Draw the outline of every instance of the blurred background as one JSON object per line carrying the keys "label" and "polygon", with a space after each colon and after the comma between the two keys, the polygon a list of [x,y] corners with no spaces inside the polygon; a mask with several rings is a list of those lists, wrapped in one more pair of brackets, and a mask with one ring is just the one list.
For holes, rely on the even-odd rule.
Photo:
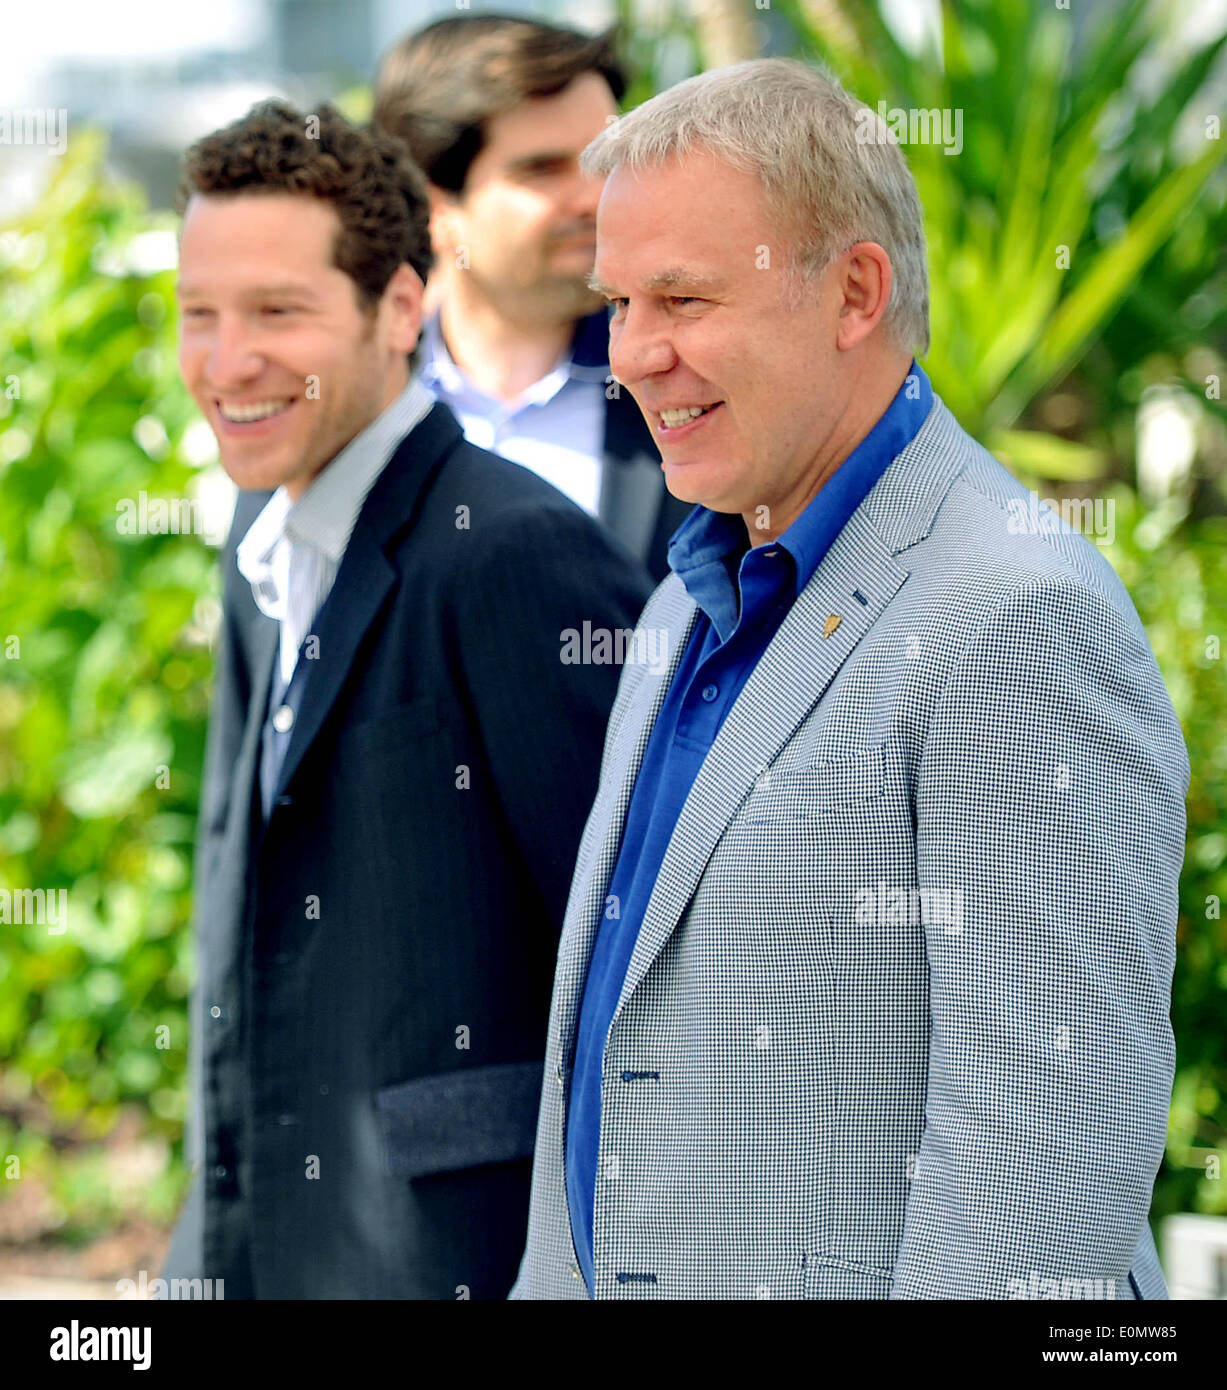
{"label": "blurred background", "polygon": [[[6,12],[0,84],[0,1296],[115,1296],[117,1279],[158,1268],[183,1189],[191,860],[219,589],[216,560],[234,499],[212,439],[177,379],[173,194],[181,149],[275,93],[307,109],[326,96],[365,120],[377,58],[402,33],[449,13],[496,8],[596,31],[617,20],[633,81],[627,107],[702,69],[761,55],[818,57],[873,108],[955,112],[959,143],[904,143],[926,213],[934,347],[922,364],[959,420],[1043,498],[1099,507],[1094,536],[1123,578],[1145,624],[1183,728],[1193,769],[1172,1015],[1179,1054],[1166,1153],[1151,1213],[1173,1296],[1227,1299],[1227,928],[1219,910],[1227,885],[1227,415],[1222,396],[1227,349],[1227,0],[545,0],[464,5],[432,0],[216,0],[201,9],[145,0],[65,1]],[[16,921],[19,895],[42,892],[47,910],[41,922]]]}

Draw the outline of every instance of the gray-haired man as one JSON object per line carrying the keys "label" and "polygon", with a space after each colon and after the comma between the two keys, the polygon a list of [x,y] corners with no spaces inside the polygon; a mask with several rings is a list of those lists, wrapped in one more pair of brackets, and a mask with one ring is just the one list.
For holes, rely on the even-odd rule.
{"label": "gray-haired man", "polygon": [[1118,1298],[1166,1296],[1146,1217],[1164,1142],[1173,1060],[1169,1005],[1188,764],[1178,725],[1134,607],[1105,559],[1066,525],[1023,535],[1010,522],[1026,490],[958,427],[911,356],[928,348],[927,284],[919,204],[911,176],[890,140],[863,142],[863,108],[823,73],[782,59],[702,74],[637,108],[588,146],[582,166],[608,176],[599,208],[595,282],[614,303],[610,363],[653,427],[671,492],[699,506],[669,547],[671,569],[640,621],[668,633],[668,670],[624,669],[607,736],[600,785],[581,845],[555,977],[528,1240],[513,1297],[999,1298],[1070,1289]]}

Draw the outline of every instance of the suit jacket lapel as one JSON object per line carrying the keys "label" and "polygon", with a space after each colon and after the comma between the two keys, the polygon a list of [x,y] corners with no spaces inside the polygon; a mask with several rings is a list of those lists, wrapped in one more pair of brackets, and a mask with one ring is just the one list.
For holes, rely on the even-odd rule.
{"label": "suit jacket lapel", "polygon": [[[909,575],[895,556],[928,534],[937,510],[965,461],[957,424],[937,397],[919,433],[894,461],[848,521],[789,612],[736,701],[703,764],[679,816],[646,911],[619,1000],[619,1011],[649,968],[681,918],[717,842],[758,775],[773,760]],[[827,621],[833,615],[841,618],[828,636]]]}
{"label": "suit jacket lapel", "polygon": [[[652,964],[683,914],[715,846],[746,795],[825,691],[831,680],[905,580],[908,572],[895,562],[865,516],[859,512],[851,518],[782,623],[736,701],[700,769],[677,822],[640,929],[619,1002],[619,1010]],[[829,637],[823,633],[832,615],[841,620]]]}
{"label": "suit jacket lapel", "polygon": [[[779,628],[734,705],[701,768],[677,822],[641,926],[618,1005],[619,1012],[665,944],[683,914],[715,846],[759,773],[773,760],[907,578],[909,570],[894,557],[927,535],[943,498],[965,462],[959,426],[936,396],[933,409],[916,437],[892,464],[849,520]],[[648,740],[698,613],[679,580],[671,579],[660,593],[650,620],[669,629],[671,641],[669,669],[658,679],[645,674],[631,697],[591,819],[601,836],[582,856],[560,952],[558,1013],[564,1060],[569,1064],[579,1000],[634,785]],[[841,621],[828,638],[824,632],[831,614]]]}
{"label": "suit jacket lapel", "polygon": [[412,520],[425,485],[463,434],[450,409],[436,402],[427,416],[403,439],[366,498],[346,548],[331,592],[316,619],[313,630],[319,644],[278,780],[277,793],[287,787],[337,699],[366,634],[396,584],[396,572],[384,552]]}
{"label": "suit jacket lapel", "polygon": [[394,585],[396,576],[373,535],[358,521],[351,536],[332,591],[316,619],[313,633],[318,639],[318,659],[313,660],[298,715],[278,779],[277,792],[287,785],[318,733],[350,671],[356,651]]}
{"label": "suit jacket lapel", "polygon": [[[242,639],[249,680],[242,736],[232,772],[227,831],[228,856],[233,863],[246,864],[253,835],[259,823],[258,775],[261,740],[279,637],[279,625],[259,611],[253,602],[245,611]],[[236,916],[231,919],[236,930],[240,919]]]}
{"label": "suit jacket lapel", "polygon": [[636,681],[619,724],[619,735],[609,751],[580,852],[559,951],[557,1005],[565,1060],[568,1065],[576,1012],[612,872],[618,854],[629,803],[652,730],[700,612],[679,579],[670,576],[653,606],[652,623],[667,632],[669,658],[666,668],[657,676],[647,666],[625,668],[624,681]]}

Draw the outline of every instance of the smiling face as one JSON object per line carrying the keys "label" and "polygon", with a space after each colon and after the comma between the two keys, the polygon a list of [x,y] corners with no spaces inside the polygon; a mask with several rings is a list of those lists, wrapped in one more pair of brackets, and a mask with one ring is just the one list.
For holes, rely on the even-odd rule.
{"label": "smiling face", "polygon": [[537,312],[581,314],[600,306],[587,285],[595,250],[595,215],[603,180],[580,174],[578,155],[618,112],[609,84],[596,72],[586,72],[571,81],[559,94],[527,98],[512,110],[487,121],[483,146],[470,166],[460,198],[438,196],[434,230],[439,261],[454,264],[461,248],[467,253],[467,272],[493,303],[510,299],[531,304]]}
{"label": "smiling face", "polygon": [[[841,257],[808,286],[800,308],[786,308],[784,274],[789,248],[774,225],[757,175],[736,169],[703,149],[642,171],[616,166],[606,182],[598,213],[598,247],[594,281],[616,305],[610,333],[610,371],[631,391],[653,433],[670,492],[680,499],[744,516],[755,540],[776,537],[801,510],[855,441],[848,408],[853,379],[847,348],[863,340],[866,321],[857,306],[855,258]],[[850,320],[860,315],[863,326],[848,336]],[[706,412],[685,422],[678,408],[691,415],[701,406]],[[760,268],[766,247],[770,268]]]}
{"label": "smiling face", "polygon": [[360,308],[356,282],[333,263],[333,250],[341,222],[333,205],[314,198],[273,192],[217,196],[194,195],[186,207],[181,238],[178,294],[181,316],[179,363],[184,382],[217,436],[222,466],[240,489],[267,490],[283,485],[294,499],[302,494],[315,476],[396,397],[408,381],[407,354],[414,348],[420,324],[421,282],[408,263],[399,267],[374,310]]}

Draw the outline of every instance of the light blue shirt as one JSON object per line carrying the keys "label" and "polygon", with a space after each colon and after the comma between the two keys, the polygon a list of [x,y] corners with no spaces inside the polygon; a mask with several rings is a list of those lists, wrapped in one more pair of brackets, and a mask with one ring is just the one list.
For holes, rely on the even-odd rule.
{"label": "light blue shirt", "polygon": [[608,329],[607,309],[578,320],[571,346],[549,373],[527,388],[510,404],[482,393],[469,382],[452,359],[443,338],[438,312],[425,322],[421,340],[421,374],[424,384],[457,415],[468,441],[530,469],[572,499],[592,516],[597,516],[604,465]]}

